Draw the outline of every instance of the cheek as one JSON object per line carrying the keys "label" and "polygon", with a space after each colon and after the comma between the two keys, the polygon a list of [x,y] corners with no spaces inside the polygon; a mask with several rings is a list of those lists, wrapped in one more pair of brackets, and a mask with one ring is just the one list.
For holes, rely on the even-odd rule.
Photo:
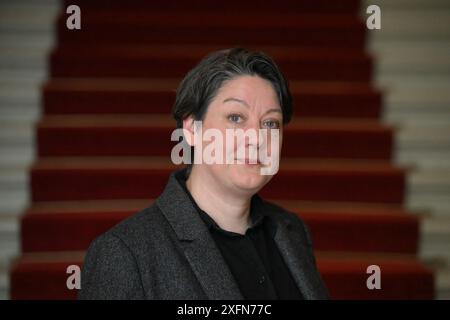
{"label": "cheek", "polygon": [[283,134],[281,130],[280,129],[280,133],[279,136],[277,140],[278,146],[278,152],[281,152],[282,145],[283,139]]}
{"label": "cheek", "polygon": [[266,136],[264,137],[260,147],[267,155],[272,156],[272,150],[273,150],[279,154],[280,154],[282,146],[283,136],[282,130],[280,129],[277,134],[274,132],[268,132]]}
{"label": "cheek", "polygon": [[226,117],[222,109],[216,106],[211,105],[208,110],[204,118],[203,123],[203,127],[211,128],[215,128],[220,130],[225,128],[227,124]]}
{"label": "cheek", "polygon": [[[211,115],[204,120],[202,125],[203,132],[203,136],[208,130],[212,130],[209,132],[214,132],[213,136],[214,138],[210,140],[206,141],[202,140],[203,148],[212,143],[213,143],[215,149],[219,148],[222,144],[222,154],[225,154],[225,147],[226,147],[225,143],[226,141],[225,136],[226,130],[224,121],[222,121],[218,115],[214,116]],[[222,134],[217,136],[218,130]],[[219,141],[214,142],[217,138]]]}

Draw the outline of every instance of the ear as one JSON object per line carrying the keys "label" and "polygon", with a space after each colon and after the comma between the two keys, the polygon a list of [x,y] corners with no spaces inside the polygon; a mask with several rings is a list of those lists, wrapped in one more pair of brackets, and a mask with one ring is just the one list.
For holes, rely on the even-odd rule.
{"label": "ear", "polygon": [[183,133],[187,143],[191,146],[194,146],[194,134],[195,130],[194,117],[191,115],[189,116],[183,120]]}

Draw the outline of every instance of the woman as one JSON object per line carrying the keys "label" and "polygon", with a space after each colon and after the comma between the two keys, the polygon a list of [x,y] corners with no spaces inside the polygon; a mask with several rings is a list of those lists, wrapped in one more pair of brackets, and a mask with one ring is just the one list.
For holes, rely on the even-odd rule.
{"label": "woman", "polygon": [[[205,155],[199,151],[208,145],[208,139],[194,139],[200,122],[203,131],[212,129],[226,136],[226,130],[278,132],[278,135],[258,135],[255,141],[248,136],[230,148],[228,142],[218,145],[223,146],[224,156],[235,155],[232,162],[195,161],[186,168],[172,173],[164,191],[154,204],[119,224],[93,242],[86,255],[79,298],[89,299],[326,299],[328,295],[315,263],[311,241],[307,227],[296,215],[260,198],[257,193],[274,175],[261,173],[268,163],[262,160],[260,151],[264,149],[272,156],[280,151],[283,126],[290,121],[292,114],[292,101],[287,82],[275,63],[265,54],[237,48],[212,53],[191,70],[179,86],[173,112],[178,128],[183,128],[185,141],[192,147],[194,160]],[[244,156],[236,156],[238,149],[245,151]],[[278,157],[270,157],[273,163]]]}

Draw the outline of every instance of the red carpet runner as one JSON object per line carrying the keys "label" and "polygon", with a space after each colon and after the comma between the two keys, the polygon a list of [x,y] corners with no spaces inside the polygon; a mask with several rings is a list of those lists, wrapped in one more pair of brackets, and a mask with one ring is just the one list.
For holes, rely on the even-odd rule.
{"label": "red carpet runner", "polygon": [[[418,216],[404,210],[406,169],[393,165],[393,128],[381,123],[382,96],[372,85],[373,58],[365,52],[366,27],[358,17],[359,1],[290,0],[281,2],[272,0],[226,1],[119,1],[91,0],[66,2],[79,4],[82,12],[82,30],[70,31],[66,29],[66,13],[60,15],[56,46],[50,56],[50,78],[43,88],[43,116],[36,129],[38,157],[30,171],[32,200],[22,219],[22,254],[11,270],[11,294],[14,299],[74,298],[78,292],[66,288],[66,267],[71,264],[82,264],[84,252],[92,239],[121,220],[149,205],[162,190],[171,171],[169,135],[175,124],[169,115],[174,99],[174,90],[181,77],[205,54],[218,48],[242,46],[263,50],[272,55],[289,77],[296,104],[295,118],[286,130],[281,171],[261,194],[299,213],[312,228],[319,268],[334,299],[412,299],[433,297],[433,273],[416,259],[419,237]],[[382,290],[370,290],[366,287],[367,267],[373,264],[381,267]]]}

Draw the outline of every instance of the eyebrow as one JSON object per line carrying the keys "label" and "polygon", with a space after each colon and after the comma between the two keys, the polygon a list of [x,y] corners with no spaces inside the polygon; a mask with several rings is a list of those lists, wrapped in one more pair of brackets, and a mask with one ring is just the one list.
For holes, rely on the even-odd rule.
{"label": "eyebrow", "polygon": [[[249,106],[246,101],[242,100],[243,99],[233,98],[228,98],[224,100],[223,103],[230,102],[237,102],[244,105],[245,106],[249,108]],[[282,112],[280,108],[272,108],[268,110],[264,113],[264,115],[272,112],[276,112],[282,114]]]}

